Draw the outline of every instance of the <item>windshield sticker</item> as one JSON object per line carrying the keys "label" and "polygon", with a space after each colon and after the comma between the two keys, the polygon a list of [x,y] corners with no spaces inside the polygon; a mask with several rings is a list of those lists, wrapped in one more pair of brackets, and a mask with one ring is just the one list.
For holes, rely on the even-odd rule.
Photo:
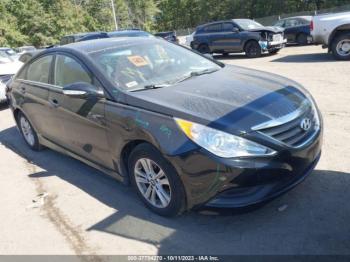
{"label": "windshield sticker", "polygon": [[139,84],[135,81],[131,81],[133,82],[126,83],[126,85],[129,89],[130,88],[137,86]]}
{"label": "windshield sticker", "polygon": [[138,67],[140,67],[148,65],[148,62],[141,56],[128,56],[128,60],[133,64]]}

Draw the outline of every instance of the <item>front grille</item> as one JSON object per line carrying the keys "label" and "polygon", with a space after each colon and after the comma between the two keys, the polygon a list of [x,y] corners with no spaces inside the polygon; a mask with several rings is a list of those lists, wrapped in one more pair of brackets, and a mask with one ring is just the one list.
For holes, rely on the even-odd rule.
{"label": "front grille", "polygon": [[[307,143],[317,132],[319,129],[319,121],[317,113],[313,107],[309,106],[301,112],[297,114],[295,118],[280,124],[271,126],[272,127],[261,128],[257,130],[262,133],[291,147],[300,147]],[[302,122],[306,120],[306,122],[308,118],[310,120],[309,125],[309,129],[306,130],[302,128]]]}
{"label": "front grille", "polygon": [[272,41],[273,40],[275,42],[279,42],[283,41],[283,37],[282,34],[274,34],[273,37]]}

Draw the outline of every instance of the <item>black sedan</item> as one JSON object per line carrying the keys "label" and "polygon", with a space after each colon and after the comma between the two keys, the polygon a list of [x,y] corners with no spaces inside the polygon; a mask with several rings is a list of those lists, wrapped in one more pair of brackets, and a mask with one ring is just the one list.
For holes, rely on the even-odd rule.
{"label": "black sedan", "polygon": [[17,124],[27,144],[34,150],[40,150],[45,146],[72,156],[106,173],[127,184],[131,182],[140,197],[149,208],[161,215],[169,216],[178,214],[195,206],[203,205],[228,208],[246,206],[269,200],[290,189],[304,179],[314,168],[320,157],[322,140],[322,127],[321,116],[313,99],[299,84],[279,76],[243,68],[225,65],[195,53],[185,48],[154,38],[119,38],[97,40],[93,42],[82,42],[46,50],[31,58],[8,85],[7,94]]}
{"label": "black sedan", "polygon": [[277,22],[276,22],[274,26],[280,27],[285,29],[284,32],[287,39],[288,43],[296,43],[300,45],[305,45],[312,42],[311,30],[311,26],[312,16],[302,16],[298,17],[293,17],[282,19]]}

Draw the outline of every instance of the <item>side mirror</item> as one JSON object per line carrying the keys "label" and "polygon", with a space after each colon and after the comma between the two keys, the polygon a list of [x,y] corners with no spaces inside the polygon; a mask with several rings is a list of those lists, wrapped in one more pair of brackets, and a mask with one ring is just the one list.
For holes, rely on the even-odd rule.
{"label": "side mirror", "polygon": [[232,32],[237,33],[239,32],[239,28],[235,27],[233,27]]}
{"label": "side mirror", "polygon": [[88,83],[84,82],[77,82],[65,86],[63,89],[63,94],[67,95],[68,96],[79,98],[83,98],[94,97],[99,98],[103,97],[103,91],[99,90],[94,86]]}

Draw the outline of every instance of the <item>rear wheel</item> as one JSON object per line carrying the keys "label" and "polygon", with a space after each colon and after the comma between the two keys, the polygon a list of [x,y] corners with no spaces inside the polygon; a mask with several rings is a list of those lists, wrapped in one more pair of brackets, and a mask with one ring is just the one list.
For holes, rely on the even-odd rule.
{"label": "rear wheel", "polygon": [[210,49],[208,45],[206,44],[201,44],[200,46],[199,44],[198,51],[203,54],[207,54],[210,53]]}
{"label": "rear wheel", "polygon": [[307,35],[303,33],[302,33],[298,35],[297,38],[297,43],[300,45],[307,45],[308,43]]}
{"label": "rear wheel", "polygon": [[245,49],[246,56],[250,58],[254,58],[261,57],[262,53],[261,47],[258,42],[254,41],[251,41],[246,44]]}
{"label": "rear wheel", "polygon": [[134,149],[130,155],[128,164],[131,180],[139,196],[149,209],[162,216],[174,216],[180,214],[185,208],[185,192],[181,181],[176,171],[168,161],[163,157],[159,151],[149,144],[141,144]]}
{"label": "rear wheel", "polygon": [[336,37],[333,42],[331,48],[332,48],[332,52],[335,58],[339,60],[350,60],[350,33],[345,33]]}
{"label": "rear wheel", "polygon": [[37,151],[41,150],[43,148],[42,147],[39,142],[39,140],[37,134],[33,128],[29,121],[23,113],[19,112],[17,116],[17,124],[23,137],[27,144],[32,150]]}

